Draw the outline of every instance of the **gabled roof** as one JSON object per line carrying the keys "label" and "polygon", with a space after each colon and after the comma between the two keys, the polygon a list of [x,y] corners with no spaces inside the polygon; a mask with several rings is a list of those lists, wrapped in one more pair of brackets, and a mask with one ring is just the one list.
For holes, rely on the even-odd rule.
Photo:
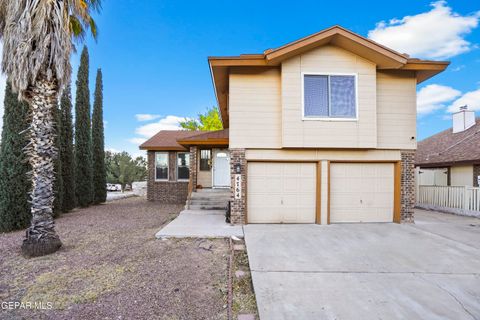
{"label": "gabled roof", "polygon": [[227,106],[228,88],[228,76],[230,67],[278,67],[281,62],[294,56],[324,45],[334,45],[354,53],[376,64],[378,69],[387,70],[409,70],[416,71],[417,83],[424,81],[441,72],[448,66],[449,62],[441,61],[433,61],[408,58],[410,57],[406,54],[400,53],[350,31],[340,26],[333,26],[314,34],[287,44],[275,49],[269,49],[259,54],[243,54],[239,56],[221,56],[208,58],[214,87],[218,102],[224,127],[228,129],[229,123]]}
{"label": "gabled roof", "polygon": [[187,149],[183,146],[178,143],[177,140],[192,137],[203,133],[205,132],[199,131],[173,130],[162,130],[142,144],[138,147],[142,150],[155,150],[159,151],[163,150],[182,151],[187,151]]}
{"label": "gabled roof", "polygon": [[451,128],[443,131],[419,142],[418,142],[415,165],[424,167],[447,166],[458,164],[480,163],[480,118],[477,118],[474,126],[462,132],[457,133],[453,133]]}

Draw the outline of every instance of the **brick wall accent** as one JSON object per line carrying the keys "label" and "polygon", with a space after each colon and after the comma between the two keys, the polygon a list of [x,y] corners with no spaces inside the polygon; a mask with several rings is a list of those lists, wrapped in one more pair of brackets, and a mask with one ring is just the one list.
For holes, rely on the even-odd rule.
{"label": "brick wall accent", "polygon": [[416,186],[415,183],[415,170],[414,166],[415,156],[415,151],[410,150],[401,151],[401,164],[402,168],[401,177],[401,218],[402,222],[414,222],[415,191]]}
{"label": "brick wall accent", "polygon": [[[246,201],[247,169],[245,155],[245,149],[233,148],[230,151],[230,162],[231,184],[231,224],[245,224]],[[242,186],[241,199],[235,199],[234,192],[235,181],[234,180],[236,172],[234,170],[236,164],[240,164],[241,168]]]}
{"label": "brick wall accent", "polygon": [[197,146],[191,146],[190,149],[190,180],[192,193],[196,191],[197,184],[198,170],[198,162],[197,164],[198,158],[198,150]]}
{"label": "brick wall accent", "polygon": [[480,164],[475,164],[473,167],[473,186],[475,187],[479,187],[478,180],[478,178],[476,177],[480,176]]}
{"label": "brick wall accent", "polygon": [[185,204],[188,194],[188,182],[180,182],[176,181],[176,152],[169,152],[169,181],[155,181],[155,151],[148,151],[148,171],[147,194],[147,200],[152,201],[160,201],[164,203],[179,204]]}

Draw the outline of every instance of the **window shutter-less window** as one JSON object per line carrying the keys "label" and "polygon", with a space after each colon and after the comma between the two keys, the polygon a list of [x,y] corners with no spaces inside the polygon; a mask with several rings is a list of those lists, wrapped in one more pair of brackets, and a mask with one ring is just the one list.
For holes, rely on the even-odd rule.
{"label": "window shutter-less window", "polygon": [[347,117],[354,118],[356,115],[355,80],[354,76],[330,76],[330,89],[331,99],[330,98],[331,105],[331,117]]}
{"label": "window shutter-less window", "polygon": [[168,180],[168,153],[166,152],[158,152],[155,154],[156,176],[156,180]]}
{"label": "window shutter-less window", "polygon": [[328,76],[324,75],[305,75],[304,80],[304,117],[328,117],[329,115],[328,108],[329,110],[328,103],[329,99],[328,94]]}
{"label": "window shutter-less window", "polygon": [[356,97],[355,76],[351,75],[304,75],[304,117],[317,118],[356,118]]}

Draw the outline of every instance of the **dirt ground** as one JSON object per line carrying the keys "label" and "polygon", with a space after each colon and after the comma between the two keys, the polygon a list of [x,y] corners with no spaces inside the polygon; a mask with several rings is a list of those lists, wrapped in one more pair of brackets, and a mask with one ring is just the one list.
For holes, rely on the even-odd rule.
{"label": "dirt ground", "polygon": [[[64,246],[56,253],[48,256],[29,259],[23,258],[19,252],[24,231],[0,234],[0,300],[1,304],[0,319],[216,319],[227,318],[226,303],[228,256],[228,241],[208,239],[156,240],[153,234],[176,216],[182,207],[149,202],[141,198],[129,198],[64,214],[55,223]],[[36,304],[36,309],[24,309],[6,310],[5,302],[18,302]]]}

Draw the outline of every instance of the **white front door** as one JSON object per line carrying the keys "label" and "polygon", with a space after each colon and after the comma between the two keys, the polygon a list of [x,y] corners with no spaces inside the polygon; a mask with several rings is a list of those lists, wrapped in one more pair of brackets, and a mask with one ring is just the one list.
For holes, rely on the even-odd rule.
{"label": "white front door", "polygon": [[227,149],[213,149],[213,187],[230,187],[231,182],[230,179],[230,160],[229,153]]}

